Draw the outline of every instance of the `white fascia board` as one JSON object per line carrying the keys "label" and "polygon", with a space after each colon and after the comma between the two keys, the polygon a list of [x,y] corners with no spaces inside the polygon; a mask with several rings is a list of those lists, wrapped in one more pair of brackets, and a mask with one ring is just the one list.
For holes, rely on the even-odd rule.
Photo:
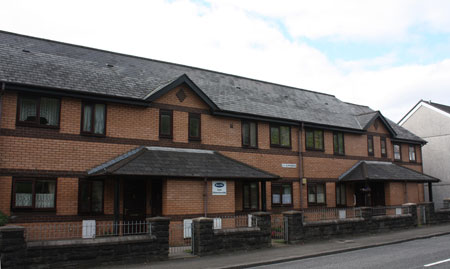
{"label": "white fascia board", "polygon": [[445,116],[450,118],[450,114],[444,111],[429,104],[425,101],[422,101],[414,107],[414,109],[409,112],[399,123],[400,127],[401,126],[416,112],[419,108],[423,106],[432,110]]}

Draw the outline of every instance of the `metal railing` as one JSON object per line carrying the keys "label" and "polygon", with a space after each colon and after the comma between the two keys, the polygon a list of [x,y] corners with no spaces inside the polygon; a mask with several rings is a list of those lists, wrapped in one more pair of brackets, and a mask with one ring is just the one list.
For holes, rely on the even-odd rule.
{"label": "metal railing", "polygon": [[410,214],[411,212],[411,210],[409,206],[385,206],[383,207],[372,207],[372,216],[388,216],[401,215]]}
{"label": "metal railing", "polygon": [[303,209],[304,222],[312,221],[331,220],[341,219],[354,218],[361,217],[361,209],[352,207],[353,208],[326,208],[323,207],[319,208],[309,208]]}
{"label": "metal railing", "polygon": [[113,221],[84,221],[82,222],[72,222],[50,223],[27,223],[22,225],[25,227],[25,237],[27,241],[42,241],[53,240],[76,239],[89,239],[101,237],[116,236],[124,236],[133,235],[150,234],[151,228],[150,223],[145,221],[134,221],[114,223]]}

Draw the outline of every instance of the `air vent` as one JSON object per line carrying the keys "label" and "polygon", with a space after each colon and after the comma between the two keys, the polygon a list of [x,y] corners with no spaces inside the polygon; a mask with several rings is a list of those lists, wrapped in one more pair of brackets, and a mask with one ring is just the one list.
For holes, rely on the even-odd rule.
{"label": "air vent", "polygon": [[26,53],[29,53],[30,51],[26,49],[21,50]]}
{"label": "air vent", "polygon": [[115,66],[111,64],[106,64],[106,66],[111,68]]}

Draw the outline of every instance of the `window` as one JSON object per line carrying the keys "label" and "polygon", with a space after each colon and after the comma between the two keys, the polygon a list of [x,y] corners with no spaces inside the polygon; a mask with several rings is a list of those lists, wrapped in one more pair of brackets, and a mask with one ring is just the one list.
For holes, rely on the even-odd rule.
{"label": "window", "polygon": [[325,205],[325,184],[308,184],[308,204],[311,205]]}
{"label": "window", "polygon": [[103,181],[99,180],[84,180],[80,179],[79,184],[79,214],[99,214],[103,213]]}
{"label": "window", "polygon": [[189,113],[189,140],[201,140],[201,114],[193,113]]}
{"label": "window", "polygon": [[394,160],[401,160],[401,148],[400,144],[395,144],[393,145],[394,153]]}
{"label": "window", "polygon": [[413,145],[409,145],[409,161],[412,162],[416,162],[416,157],[415,146]]}
{"label": "window", "polygon": [[271,125],[270,128],[270,136],[271,146],[282,147],[291,147],[291,141],[290,126],[276,125]]}
{"label": "window", "polygon": [[387,157],[386,139],[386,137],[381,137],[380,140],[381,152],[381,156],[383,157]]}
{"label": "window", "polygon": [[272,184],[272,204],[275,205],[292,205],[292,184],[290,183],[284,183],[282,184]]}
{"label": "window", "polygon": [[369,135],[368,137],[367,135],[368,151],[368,155],[370,156],[374,156],[374,151],[373,136]]}
{"label": "window", "polygon": [[343,155],[345,154],[344,147],[344,134],[341,132],[335,132],[333,133],[334,149],[334,154],[339,155]]}
{"label": "window", "polygon": [[60,100],[57,98],[46,97],[32,96],[19,96],[18,100],[17,119],[17,123],[23,125],[39,126],[54,127],[58,127],[60,118]]}
{"label": "window", "polygon": [[258,147],[257,142],[257,122],[243,121],[242,124],[242,143],[243,147],[256,148]]}
{"label": "window", "polygon": [[346,186],[343,184],[336,183],[336,205],[339,206],[346,206]]}
{"label": "window", "polygon": [[81,123],[82,128],[81,133],[85,134],[100,135],[105,135],[106,115],[106,105],[97,103],[83,103],[82,108],[82,125]]}
{"label": "window", "polygon": [[160,110],[160,117],[159,136],[162,138],[172,138],[173,115],[173,114],[171,110]]}
{"label": "window", "polygon": [[243,209],[246,210],[258,210],[258,203],[259,199],[258,195],[259,191],[259,187],[257,182],[253,182],[249,183],[244,183],[243,186]]}
{"label": "window", "polygon": [[23,178],[17,179],[15,178],[13,182],[13,205],[12,207],[16,209],[29,209],[44,210],[55,209],[55,205],[56,185],[56,179],[43,179]]}
{"label": "window", "polygon": [[323,140],[324,142],[323,134],[323,130],[318,130],[306,129],[305,133],[306,137],[306,149],[309,150],[319,150],[323,151],[324,149],[324,145]]}

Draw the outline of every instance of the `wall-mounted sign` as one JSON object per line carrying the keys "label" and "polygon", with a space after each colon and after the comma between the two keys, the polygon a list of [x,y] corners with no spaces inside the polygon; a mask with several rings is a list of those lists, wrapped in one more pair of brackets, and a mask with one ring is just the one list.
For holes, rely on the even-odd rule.
{"label": "wall-mounted sign", "polygon": [[212,181],[212,194],[215,195],[226,195],[227,193],[226,185],[226,181]]}
{"label": "wall-mounted sign", "polygon": [[280,165],[284,168],[296,168],[297,166],[297,164],[293,163],[283,163]]}

